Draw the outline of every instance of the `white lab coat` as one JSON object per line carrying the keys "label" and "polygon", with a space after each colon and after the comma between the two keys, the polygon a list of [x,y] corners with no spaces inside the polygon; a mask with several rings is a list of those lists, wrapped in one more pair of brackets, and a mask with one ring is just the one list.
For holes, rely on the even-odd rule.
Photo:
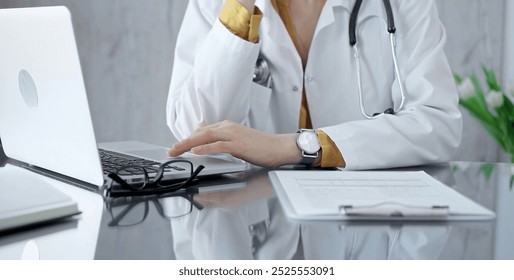
{"label": "white lab coat", "polygon": [[[427,164],[449,160],[460,142],[462,126],[456,87],[444,51],[446,37],[444,28],[440,22],[434,1],[391,0],[397,28],[398,57],[406,92],[405,109],[395,115],[385,115],[373,120],[366,120],[360,112],[356,69],[348,37],[348,23],[354,0],[327,0],[320,16],[312,42],[307,65],[303,72],[301,59],[280,17],[268,0],[258,0],[256,4],[264,14],[260,27],[260,42],[256,44],[241,39],[230,32],[218,19],[224,0],[190,0],[178,38],[167,107],[167,122],[174,136],[180,140],[189,136],[200,123],[213,123],[224,120],[230,120],[270,133],[294,133],[298,128],[302,93],[301,88],[305,86],[312,123],[315,129],[322,129],[334,141],[345,159],[347,169],[368,169]],[[357,24],[363,77],[364,102],[367,113],[382,112],[393,105],[398,108],[400,100],[399,88],[394,79],[393,65],[383,1],[363,1]],[[252,82],[255,63],[259,54],[265,58],[272,72],[273,90]]]}

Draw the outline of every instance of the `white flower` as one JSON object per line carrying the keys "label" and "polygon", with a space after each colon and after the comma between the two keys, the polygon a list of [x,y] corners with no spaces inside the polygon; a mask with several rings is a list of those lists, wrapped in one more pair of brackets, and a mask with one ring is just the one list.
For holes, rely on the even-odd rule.
{"label": "white flower", "polygon": [[492,90],[489,93],[486,97],[486,101],[489,106],[495,109],[496,109],[502,106],[504,102],[503,94],[500,92]]}
{"label": "white flower", "polygon": [[473,84],[471,80],[468,78],[466,78],[458,87],[459,94],[461,99],[467,99],[473,97],[475,93],[475,89]]}

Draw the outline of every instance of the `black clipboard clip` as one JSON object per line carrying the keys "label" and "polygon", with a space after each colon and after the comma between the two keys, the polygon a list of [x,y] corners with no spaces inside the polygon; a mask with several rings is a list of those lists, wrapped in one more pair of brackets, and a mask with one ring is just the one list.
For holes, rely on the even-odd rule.
{"label": "black clipboard clip", "polygon": [[359,206],[345,205],[340,206],[340,211],[343,215],[350,216],[368,216],[391,217],[399,217],[397,218],[406,217],[445,217],[449,215],[449,206],[441,205],[429,206],[431,207],[407,205],[399,203],[384,202],[379,204]]}

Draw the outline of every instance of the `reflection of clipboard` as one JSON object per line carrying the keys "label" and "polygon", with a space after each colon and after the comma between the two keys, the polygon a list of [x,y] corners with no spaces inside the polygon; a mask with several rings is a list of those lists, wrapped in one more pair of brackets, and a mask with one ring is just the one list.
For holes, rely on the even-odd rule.
{"label": "reflection of clipboard", "polygon": [[364,205],[355,207],[351,205],[343,205],[339,207],[341,214],[354,217],[361,216],[386,216],[402,218],[400,217],[411,217],[415,216],[422,217],[447,217],[449,214],[449,206],[445,205],[434,205],[426,207],[422,206],[415,206],[396,203],[389,203],[385,202],[373,205]]}
{"label": "reflection of clipboard", "polygon": [[18,242],[32,240],[44,236],[49,236],[56,233],[77,228],[78,224],[78,219],[74,218],[70,218],[48,223],[45,223],[31,227],[24,228],[3,232],[0,238],[0,247],[4,246]]}
{"label": "reflection of clipboard", "polygon": [[[396,221],[360,221],[301,222],[303,250],[315,255],[307,258],[322,259],[335,259],[356,260],[360,259],[389,260],[402,260],[419,259],[426,260],[439,259],[447,244],[453,227],[453,223],[441,222],[418,222],[412,221],[408,222]],[[319,239],[320,234],[324,236],[323,240]],[[339,248],[336,251],[330,248]]]}
{"label": "reflection of clipboard", "polygon": [[286,214],[291,218],[303,220],[435,220],[443,221],[460,220],[485,220],[494,218],[495,214],[467,198],[423,172],[374,171],[273,171],[268,173]]}

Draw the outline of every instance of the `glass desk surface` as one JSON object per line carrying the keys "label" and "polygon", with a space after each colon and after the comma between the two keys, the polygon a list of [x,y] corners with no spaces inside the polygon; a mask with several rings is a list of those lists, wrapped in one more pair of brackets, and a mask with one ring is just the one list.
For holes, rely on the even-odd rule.
{"label": "glass desk surface", "polygon": [[[192,197],[139,199],[112,202],[106,201],[102,215],[94,257],[98,259],[209,259],[371,259],[375,260],[392,259],[514,259],[514,191],[510,186],[513,172],[511,164],[503,163],[493,164],[461,162],[453,162],[444,165],[409,168],[407,170],[423,170],[454,189],[496,213],[496,219],[488,221],[444,222],[302,222],[286,217],[265,170],[255,170],[232,176],[203,182],[208,186],[200,187],[200,192]],[[197,206],[191,205],[192,200]]]}

